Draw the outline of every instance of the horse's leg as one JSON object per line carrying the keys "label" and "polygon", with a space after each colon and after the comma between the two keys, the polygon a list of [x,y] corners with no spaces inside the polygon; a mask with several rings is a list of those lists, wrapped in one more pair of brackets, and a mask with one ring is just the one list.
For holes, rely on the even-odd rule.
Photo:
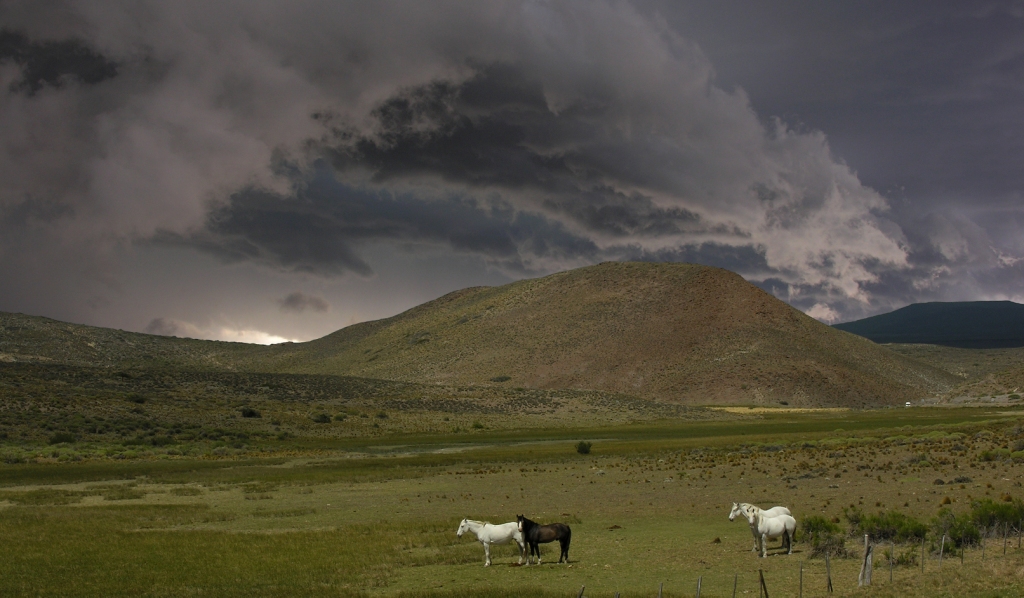
{"label": "horse's leg", "polygon": [[759,544],[759,534],[757,530],[751,527],[752,534],[754,541],[754,545],[752,549],[754,552],[758,551],[760,547]]}
{"label": "horse's leg", "polygon": [[485,567],[491,565],[491,560],[489,552],[489,543],[485,542],[482,542],[485,552]]}
{"label": "horse's leg", "polygon": [[516,540],[520,552],[519,565],[523,564],[524,557],[526,556],[526,545],[518,540]]}
{"label": "horse's leg", "polygon": [[766,533],[761,533],[761,557],[764,558],[766,557],[766,552],[767,540],[768,538]]}

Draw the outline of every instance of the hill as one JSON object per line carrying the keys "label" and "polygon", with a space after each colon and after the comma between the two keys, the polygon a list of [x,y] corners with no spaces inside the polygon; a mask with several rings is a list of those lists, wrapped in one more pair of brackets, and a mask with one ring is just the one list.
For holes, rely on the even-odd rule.
{"label": "hill", "polygon": [[146,334],[68,323],[37,316],[0,312],[0,362],[11,362],[113,368],[182,368],[204,370],[252,370],[250,363],[274,352],[274,348],[242,343],[190,339]]}
{"label": "hill", "polygon": [[688,264],[607,263],[496,287],[478,287],[457,291],[391,318],[354,325],[314,341],[267,346],[173,338],[77,325],[17,314],[0,314],[0,361],[86,367],[344,376],[453,387],[478,386],[509,390],[591,390],[671,403],[865,407],[891,404],[941,394],[963,379],[914,358],[903,356],[860,337],[821,324],[727,270]]}
{"label": "hill", "polygon": [[941,370],[897,354],[857,336],[823,325],[726,270],[689,264],[607,263],[501,286],[460,290],[388,319],[355,325],[314,341],[282,347],[259,366],[269,371],[351,375],[383,379],[450,384],[484,384],[547,389],[599,389],[663,401],[696,404],[780,404],[816,406],[873,406],[898,403],[943,391],[957,379]]}
{"label": "hill", "polygon": [[833,325],[838,329],[857,334],[878,343],[900,343],[931,344],[965,348],[991,348],[1024,347],[1024,305],[1008,301],[980,301],[976,302],[936,302],[913,304],[891,312],[851,322]]}

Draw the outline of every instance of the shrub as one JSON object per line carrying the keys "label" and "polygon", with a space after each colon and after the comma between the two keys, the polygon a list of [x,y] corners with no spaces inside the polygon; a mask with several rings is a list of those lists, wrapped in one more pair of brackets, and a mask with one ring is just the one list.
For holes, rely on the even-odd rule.
{"label": "shrub", "polygon": [[136,393],[128,395],[127,400],[134,403],[139,404],[145,403],[146,399],[145,397]]}
{"label": "shrub", "polygon": [[801,523],[801,528],[811,543],[811,557],[822,557],[826,555],[846,555],[845,540],[840,525],[820,515],[813,515],[805,518]]}
{"label": "shrub", "polygon": [[387,413],[383,411],[381,411],[377,413],[375,417],[379,419],[386,419],[389,417]]}
{"label": "shrub", "polygon": [[589,454],[591,450],[592,443],[585,441],[580,440],[576,445],[576,451],[580,454]]}
{"label": "shrub", "polygon": [[1024,504],[1019,499],[1008,502],[997,502],[989,498],[973,501],[969,520],[978,527],[990,529],[1005,525],[1017,526],[1024,518]]}
{"label": "shrub", "polygon": [[343,413],[339,413],[334,416],[334,420],[337,421],[344,421],[347,417],[347,415]]}
{"label": "shrub", "polygon": [[68,432],[59,432],[54,434],[49,438],[48,443],[51,445],[63,443],[70,443],[75,442],[76,438],[74,435]]}
{"label": "shrub", "polygon": [[843,509],[844,514],[850,523],[850,534],[859,535],[868,534],[873,540],[887,540],[897,542],[919,541],[925,538],[928,529],[925,524],[905,514],[895,511],[880,512],[874,515],[864,514],[861,510],[853,507]]}
{"label": "shrub", "polygon": [[482,429],[485,427],[482,423],[478,421],[474,421],[471,426],[475,429]]}
{"label": "shrub", "polygon": [[249,407],[245,407],[241,409],[241,414],[243,418],[260,418],[262,417],[261,413],[257,410]]}
{"label": "shrub", "polygon": [[900,553],[896,554],[894,558],[890,548],[885,548],[883,552],[883,556],[886,562],[892,560],[894,565],[897,566],[916,567],[918,562],[918,552],[916,546],[910,546]]}
{"label": "shrub", "polygon": [[933,521],[932,525],[936,538],[946,534],[951,547],[958,549],[965,546],[978,544],[981,536],[977,526],[972,520],[971,516],[967,514],[956,515],[949,509],[943,507]]}
{"label": "shrub", "polygon": [[505,382],[511,379],[511,377],[506,375],[500,375],[502,376],[497,376],[490,379],[491,382],[502,383],[500,382]]}
{"label": "shrub", "polygon": [[318,423],[329,423],[333,420],[327,413],[321,413],[316,415],[311,418],[313,422]]}

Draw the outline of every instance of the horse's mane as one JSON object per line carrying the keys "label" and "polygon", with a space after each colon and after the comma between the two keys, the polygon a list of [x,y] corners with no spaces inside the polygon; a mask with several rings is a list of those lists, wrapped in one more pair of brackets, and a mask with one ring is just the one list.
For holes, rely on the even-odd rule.
{"label": "horse's mane", "polygon": [[530,519],[525,516],[521,516],[524,528],[528,526],[531,527],[540,527],[540,524]]}

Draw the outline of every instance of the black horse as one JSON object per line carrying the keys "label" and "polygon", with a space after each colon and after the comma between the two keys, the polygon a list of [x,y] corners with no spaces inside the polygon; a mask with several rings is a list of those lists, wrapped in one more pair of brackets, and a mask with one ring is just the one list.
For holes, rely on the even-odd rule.
{"label": "black horse", "polygon": [[571,529],[567,524],[559,523],[541,525],[527,518],[523,515],[517,515],[519,530],[522,534],[524,542],[529,546],[530,552],[527,558],[527,565],[529,565],[531,556],[536,554],[538,566],[540,562],[539,544],[552,542],[556,540],[560,543],[561,553],[558,563],[569,562],[568,554],[571,538]]}

